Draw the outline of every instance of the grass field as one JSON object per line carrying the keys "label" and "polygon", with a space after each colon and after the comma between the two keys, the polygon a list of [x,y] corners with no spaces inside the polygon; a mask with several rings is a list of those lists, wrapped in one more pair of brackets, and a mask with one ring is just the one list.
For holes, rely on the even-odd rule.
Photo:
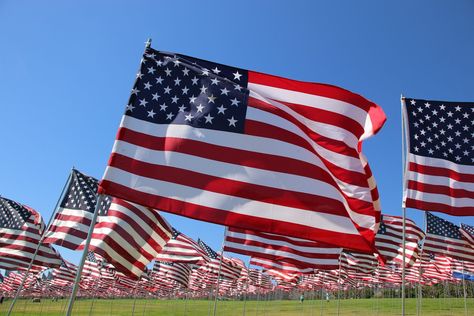
{"label": "grass field", "polygon": [[[140,299],[135,301],[135,308],[133,299],[118,299],[114,300],[80,300],[76,302],[73,315],[119,315],[128,316],[133,314],[138,316],[153,315],[167,315],[171,316],[178,315],[212,315],[213,301],[197,300],[149,300]],[[217,315],[328,315],[338,315],[338,300],[325,301],[315,300],[307,300],[303,303],[287,300],[278,300],[276,301],[219,301],[217,307]],[[376,315],[384,316],[401,314],[400,299],[374,299],[341,300],[339,304],[339,315],[361,315],[365,316]],[[65,299],[53,302],[49,299],[43,299],[41,303],[33,303],[29,300],[18,300],[12,315],[44,316],[63,315],[67,303]],[[464,315],[464,301],[460,298],[433,299],[423,298],[422,303],[421,315]],[[416,315],[416,299],[407,299],[406,311],[408,315]],[[474,299],[469,298],[467,303],[468,315],[474,315]],[[0,315],[5,315],[9,305],[10,301],[6,301],[0,307]]]}

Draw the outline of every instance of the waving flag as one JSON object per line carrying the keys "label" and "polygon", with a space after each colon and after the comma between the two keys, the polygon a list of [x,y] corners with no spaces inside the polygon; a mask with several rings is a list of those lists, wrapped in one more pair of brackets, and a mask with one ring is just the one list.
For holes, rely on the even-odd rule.
{"label": "waving flag", "polygon": [[[403,218],[396,216],[382,215],[382,220],[376,238],[376,246],[377,250],[387,261],[400,264],[401,265],[403,261]],[[412,266],[419,256],[419,244],[426,234],[417,226],[415,222],[409,219],[406,219],[405,242],[405,250],[406,254],[405,261],[406,266]]]}
{"label": "waving flag", "polygon": [[462,222],[460,230],[463,238],[473,247],[474,247],[474,227],[466,224],[464,224]]}
{"label": "waving flag", "polygon": [[222,256],[217,253],[205,243],[201,240],[198,240],[198,243],[201,247],[206,253],[210,260],[207,264],[199,268],[201,270],[206,272],[210,274],[214,274],[218,275],[220,269],[220,279],[228,279],[232,280],[240,277],[242,266],[238,263],[229,258]]}
{"label": "waving flag", "polygon": [[362,140],[376,133],[383,125],[386,117],[380,107],[358,95],[334,86],[296,81],[223,65],[186,56],[147,49],[125,113],[122,120],[109,162],[101,184],[102,192],[161,210],[223,225],[308,239],[365,251],[372,250],[379,219],[378,195],[370,169],[360,151]]}
{"label": "waving flag", "polygon": [[459,227],[448,221],[433,215],[428,212],[426,213],[427,225],[426,238],[423,247],[424,252],[438,254],[443,256],[445,255],[456,259],[470,261],[474,261],[474,250],[469,243],[462,236]]}
{"label": "waving flag", "polygon": [[201,264],[210,260],[207,255],[205,251],[200,247],[198,243],[189,237],[173,228],[172,229],[172,235],[171,239],[167,242],[163,248],[156,256],[156,261],[171,262],[177,262],[188,263]]}
{"label": "waving flag", "polygon": [[405,114],[408,122],[407,131],[409,150],[407,159],[406,182],[404,197],[405,206],[428,211],[436,211],[458,216],[474,216],[474,158],[472,142],[474,127],[472,120],[474,113],[474,103],[433,101],[412,99],[407,99],[405,107]]}
{"label": "waving flag", "polygon": [[[32,259],[45,228],[42,217],[38,212],[31,208],[6,198],[0,197],[0,269],[15,270],[28,267]],[[60,267],[62,260],[61,256],[52,247],[42,244],[33,263],[33,269],[42,269],[42,267]]]}
{"label": "waving flag", "polygon": [[301,268],[324,269],[330,270],[339,268],[339,256],[342,249],[316,242],[307,240],[267,233],[246,230],[235,228],[228,228],[225,235],[224,250],[227,251],[252,256],[250,257],[265,258],[279,263],[284,262],[290,263]]}

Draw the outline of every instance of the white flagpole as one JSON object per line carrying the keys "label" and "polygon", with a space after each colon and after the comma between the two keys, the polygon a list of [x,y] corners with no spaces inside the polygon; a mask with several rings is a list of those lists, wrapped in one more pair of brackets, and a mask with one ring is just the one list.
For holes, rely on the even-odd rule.
{"label": "white flagpole", "polygon": [[93,230],[96,223],[97,218],[99,209],[102,202],[105,196],[99,193],[97,200],[89,229],[87,238],[85,242],[83,253],[81,260],[77,269],[76,275],[67,310],[66,315],[69,316],[72,314],[72,310],[74,303],[76,294],[79,287],[80,279],[83,268],[88,252]]}
{"label": "white flagpole", "polygon": [[406,255],[406,210],[405,203],[406,181],[406,162],[405,151],[408,145],[408,139],[406,145],[405,142],[406,133],[405,126],[405,97],[401,96],[401,121],[402,143],[402,194],[403,192],[402,209],[403,222],[402,231],[402,289],[401,293],[402,311],[402,316],[405,316],[405,277]]}
{"label": "white flagpole", "polygon": [[11,313],[27,278],[27,276],[31,268],[38,253],[46,233],[49,229],[51,224],[54,217],[57,212],[59,204],[60,204],[64,197],[66,189],[69,185],[71,181],[71,176],[72,172],[71,172],[63,188],[60,196],[57,202],[54,210],[51,216],[45,229],[42,233],[40,240],[36,248],[32,258],[29,264],[26,272],[24,275],[13,300],[10,305],[9,309],[6,316],[10,316]]}
{"label": "white flagpole", "polygon": [[464,260],[461,260],[462,270],[462,280],[463,290],[464,304],[465,316],[469,315],[468,314],[467,307],[467,297],[465,281],[464,272]]}

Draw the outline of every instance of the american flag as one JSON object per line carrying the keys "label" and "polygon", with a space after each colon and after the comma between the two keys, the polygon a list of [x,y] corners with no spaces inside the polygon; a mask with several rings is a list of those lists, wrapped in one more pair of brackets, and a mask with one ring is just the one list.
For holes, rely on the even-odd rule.
{"label": "american flag", "polygon": [[260,258],[266,258],[278,262],[286,262],[302,268],[325,269],[329,270],[338,268],[339,264],[339,256],[342,249],[316,242],[302,239],[267,233],[253,231],[230,227],[226,231],[224,245],[224,250],[227,251]]}
{"label": "american flag", "polygon": [[201,240],[198,240],[198,243],[205,252],[210,259],[210,261],[201,267],[199,269],[208,273],[213,274],[219,274],[219,268],[220,270],[220,278],[223,279],[231,279],[231,280],[239,278],[241,270],[240,265],[235,263],[232,259],[217,254],[214,250]]}
{"label": "american flag", "polygon": [[[171,237],[171,228],[164,218],[162,218],[158,211],[116,198],[113,198],[108,208],[100,208],[97,221],[92,234],[89,250],[101,255],[119,271],[133,278],[139,278],[146,267],[158,254],[162,248]],[[79,249],[83,248],[82,244]]]}
{"label": "american flag", "polygon": [[340,258],[341,268],[347,271],[351,271],[367,273],[372,273],[378,266],[378,261],[374,255],[370,254],[351,252],[344,250],[341,254]]}
{"label": "american flag", "polygon": [[[378,253],[384,257],[389,263],[396,263],[401,265],[403,261],[403,218],[396,216],[382,215],[382,220],[377,234],[375,243]],[[409,219],[406,219],[405,242],[406,253],[405,262],[406,266],[412,266],[418,258],[419,248],[418,246],[425,235],[421,228],[418,227],[415,222]]]}
{"label": "american flag", "polygon": [[461,223],[461,226],[460,231],[462,235],[463,238],[473,247],[474,247],[474,227],[463,223]]}
{"label": "american flag", "polygon": [[[44,242],[56,244],[73,250],[77,250],[81,243],[86,239],[97,200],[97,193],[98,181],[92,177],[86,175],[74,169],[71,172],[69,183],[64,196],[55,214],[54,219],[45,235]],[[106,198],[101,205],[101,211],[107,210],[110,202],[110,198]]]}
{"label": "american flag", "polygon": [[103,193],[173,213],[224,225],[309,239],[363,251],[372,251],[379,218],[378,193],[369,167],[360,150],[362,140],[376,133],[387,119],[380,107],[356,94],[334,86],[296,81],[223,65],[173,53],[159,52],[150,48],[144,54],[140,70],[118,132],[109,163],[100,186]]}
{"label": "american flag", "polygon": [[251,257],[250,264],[261,267],[268,270],[274,270],[292,274],[310,274],[314,273],[315,269],[310,267],[303,268],[288,262],[282,261],[277,261],[270,259],[265,258]]}
{"label": "american flag", "polygon": [[186,263],[170,262],[162,262],[156,261],[153,268],[153,272],[156,278],[165,278],[176,282],[187,289],[189,283],[189,279],[192,269],[190,265]]}
{"label": "american flag", "polygon": [[410,207],[428,211],[436,211],[458,216],[465,216],[474,215],[474,153],[473,149],[474,127],[473,121],[474,111],[474,103],[433,101],[414,99],[406,99],[405,108],[408,124],[409,150],[407,162],[406,183],[404,198],[406,207]]}
{"label": "american flag", "polygon": [[77,266],[69,262],[63,260],[61,266],[52,270],[53,280],[52,280],[55,285],[58,285],[62,286],[71,285],[74,281],[77,270]]}
{"label": "american flag", "polygon": [[202,264],[210,260],[205,252],[198,244],[198,243],[189,237],[173,228],[172,229],[172,237],[166,244],[163,248],[156,256],[156,261],[173,262],[178,262],[194,264]]}
{"label": "american flag", "polygon": [[[38,212],[31,208],[6,198],[0,197],[0,269],[14,270],[28,267],[33,257],[44,230],[44,225],[42,217]],[[39,249],[33,264],[33,269],[42,269],[42,267],[60,267],[62,259],[60,255],[52,247],[42,244]]]}
{"label": "american flag", "polygon": [[426,215],[427,225],[426,237],[423,246],[423,251],[429,253],[444,255],[461,260],[474,261],[474,250],[467,241],[463,238],[459,227],[448,221],[433,215],[427,211]]}

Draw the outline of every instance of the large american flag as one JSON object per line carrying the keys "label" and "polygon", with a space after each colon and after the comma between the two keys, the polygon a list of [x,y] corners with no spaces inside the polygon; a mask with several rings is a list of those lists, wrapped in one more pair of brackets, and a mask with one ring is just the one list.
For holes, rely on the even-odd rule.
{"label": "large american flag", "polygon": [[150,48],[146,50],[101,185],[101,192],[162,210],[223,225],[304,238],[363,251],[372,251],[379,218],[378,193],[369,167],[360,150],[362,140],[376,133],[382,126],[386,118],[381,108],[361,96],[334,86],[296,81],[219,64],[173,53],[159,52]]}
{"label": "large american flag", "polygon": [[200,247],[198,243],[191,238],[180,232],[174,228],[172,228],[172,235],[171,239],[167,242],[161,251],[157,254],[155,258],[157,261],[172,262],[178,262],[194,264],[201,264],[206,262],[210,260],[207,255],[205,251]]}
{"label": "large american flag", "polygon": [[[403,218],[396,216],[382,215],[382,220],[377,234],[375,243],[378,253],[384,257],[386,261],[402,265],[403,259]],[[412,266],[419,256],[419,245],[425,235],[421,228],[418,227],[415,222],[409,219],[406,219],[405,242],[405,266]]]}
{"label": "large american flag", "polygon": [[405,99],[405,109],[407,121],[409,150],[407,159],[406,182],[404,196],[405,206],[428,211],[436,211],[458,216],[474,216],[474,123],[474,103],[433,101],[414,99]]}
{"label": "large american flag", "polygon": [[284,261],[280,261],[272,259],[255,257],[251,257],[249,264],[253,265],[258,266],[268,270],[274,270],[281,271],[286,273],[295,274],[311,274],[316,270],[312,267],[301,267],[292,263]]}
{"label": "large american flag", "polygon": [[426,214],[427,227],[426,236],[423,246],[423,252],[432,253],[450,257],[461,260],[474,261],[474,250],[471,246],[470,243],[463,238],[459,227],[448,221],[433,215],[427,211]]}
{"label": "large american flag", "polygon": [[[0,269],[14,270],[28,267],[32,259],[45,228],[43,220],[41,216],[38,212],[31,208],[4,197],[0,197]],[[62,260],[61,256],[50,245],[41,244],[37,254],[33,263],[33,268],[37,270],[43,267],[60,267]]]}
{"label": "large american flag", "polygon": [[[84,174],[73,168],[71,172],[69,183],[63,198],[56,212],[53,220],[48,230],[45,234],[44,242],[56,244],[74,250],[76,250],[87,237],[88,232],[95,207],[97,199],[96,193],[98,185],[98,181],[92,177]],[[106,211],[110,204],[110,198],[105,198],[101,204],[100,211]]]}
{"label": "large american flag", "polygon": [[171,280],[176,282],[187,289],[189,283],[189,279],[192,269],[190,265],[186,263],[172,262],[163,262],[155,261],[153,268],[154,278],[160,279],[163,278]]}
{"label": "large american flag", "polygon": [[[139,278],[146,267],[158,254],[166,243],[171,237],[171,227],[164,218],[162,218],[158,211],[116,198],[113,198],[108,208],[101,208],[99,212],[97,222],[93,230],[89,250],[101,255],[119,271],[132,278]],[[83,244],[78,248],[83,250]]]}
{"label": "large american flag", "polygon": [[324,269],[330,270],[339,268],[339,256],[342,249],[316,242],[302,239],[267,233],[259,232],[230,227],[226,230],[224,244],[224,250],[231,252],[247,255],[254,257],[263,258],[278,262],[287,262],[295,265],[301,268]]}

